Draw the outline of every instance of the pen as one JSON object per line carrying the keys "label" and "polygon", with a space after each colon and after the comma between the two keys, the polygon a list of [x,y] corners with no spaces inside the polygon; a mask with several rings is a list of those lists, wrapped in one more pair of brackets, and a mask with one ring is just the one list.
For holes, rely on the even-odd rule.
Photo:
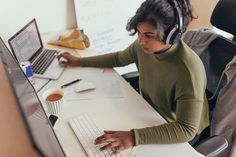
{"label": "pen", "polygon": [[77,79],[73,81],[65,84],[60,87],[63,88],[73,84],[80,81],[82,79]]}

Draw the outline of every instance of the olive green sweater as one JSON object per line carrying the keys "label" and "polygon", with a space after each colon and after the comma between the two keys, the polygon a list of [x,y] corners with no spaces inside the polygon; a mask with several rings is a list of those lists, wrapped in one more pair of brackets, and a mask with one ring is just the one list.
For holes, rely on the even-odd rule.
{"label": "olive green sweater", "polygon": [[112,67],[117,67],[127,65],[131,63],[136,63],[140,76],[140,85],[143,96],[150,104],[158,112],[166,119],[168,123],[161,125],[138,129],[134,129],[135,145],[140,144],[153,144],[174,143],[187,142],[194,138],[196,134],[199,134],[203,129],[209,125],[208,106],[205,95],[206,81],[206,76],[203,64],[198,56],[182,41],[175,45],[165,52],[153,54],[146,54],[136,41],[123,51],[98,56],[79,59],[81,66]]}

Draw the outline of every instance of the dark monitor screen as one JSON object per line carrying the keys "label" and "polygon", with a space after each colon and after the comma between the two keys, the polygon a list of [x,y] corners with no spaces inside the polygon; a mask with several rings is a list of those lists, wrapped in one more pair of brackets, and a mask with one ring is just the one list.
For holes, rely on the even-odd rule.
{"label": "dark monitor screen", "polygon": [[57,138],[50,122],[35,91],[33,87],[28,80],[13,56],[8,49],[0,37],[0,57],[2,61],[10,82],[14,94],[18,105],[22,113],[23,118],[33,145],[39,152],[42,156],[49,157],[65,157],[65,154]]}

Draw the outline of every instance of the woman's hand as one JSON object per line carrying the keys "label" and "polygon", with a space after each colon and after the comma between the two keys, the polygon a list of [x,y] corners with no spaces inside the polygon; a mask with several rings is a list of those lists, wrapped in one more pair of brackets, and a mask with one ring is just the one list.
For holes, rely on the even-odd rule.
{"label": "woman's hand", "polygon": [[111,151],[115,154],[123,150],[131,147],[134,146],[134,136],[132,132],[130,131],[104,131],[104,134],[95,139],[95,144],[98,145],[102,145],[102,147],[100,149],[101,151],[107,149],[111,149]]}
{"label": "woman's hand", "polygon": [[75,56],[70,54],[71,53],[66,52],[64,53],[63,53],[57,56],[59,63],[59,64],[63,66],[68,66],[66,65],[71,66],[79,66],[79,58]]}

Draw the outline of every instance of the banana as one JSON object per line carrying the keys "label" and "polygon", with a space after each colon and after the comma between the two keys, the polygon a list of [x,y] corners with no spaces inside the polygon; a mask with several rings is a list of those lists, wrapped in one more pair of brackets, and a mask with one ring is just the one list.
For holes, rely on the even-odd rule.
{"label": "banana", "polygon": [[90,45],[90,42],[88,36],[84,33],[83,28],[81,31],[82,37],[86,47],[87,49]]}
{"label": "banana", "polygon": [[72,31],[71,34],[67,35],[61,35],[59,36],[59,40],[64,41],[75,39],[76,39],[80,37],[80,35],[79,31],[75,29],[75,30]]}
{"label": "banana", "polygon": [[70,38],[75,39],[80,37],[80,32],[79,31],[75,29],[75,31],[74,29],[70,35]]}
{"label": "banana", "polygon": [[73,30],[69,35],[61,35],[59,36],[59,40],[55,41],[48,42],[48,44],[59,46],[67,47],[72,48],[74,48],[82,50],[88,48],[90,45],[89,39],[87,35],[86,34],[85,35],[83,30],[78,31],[77,29]]}
{"label": "banana", "polygon": [[60,35],[59,38],[59,40],[64,41],[69,40],[69,36],[65,35]]}
{"label": "banana", "polygon": [[80,40],[71,40],[73,41],[68,41],[54,42],[48,42],[48,44],[59,46],[67,47],[72,48],[80,49],[81,50],[86,49],[86,46],[84,42]]}

